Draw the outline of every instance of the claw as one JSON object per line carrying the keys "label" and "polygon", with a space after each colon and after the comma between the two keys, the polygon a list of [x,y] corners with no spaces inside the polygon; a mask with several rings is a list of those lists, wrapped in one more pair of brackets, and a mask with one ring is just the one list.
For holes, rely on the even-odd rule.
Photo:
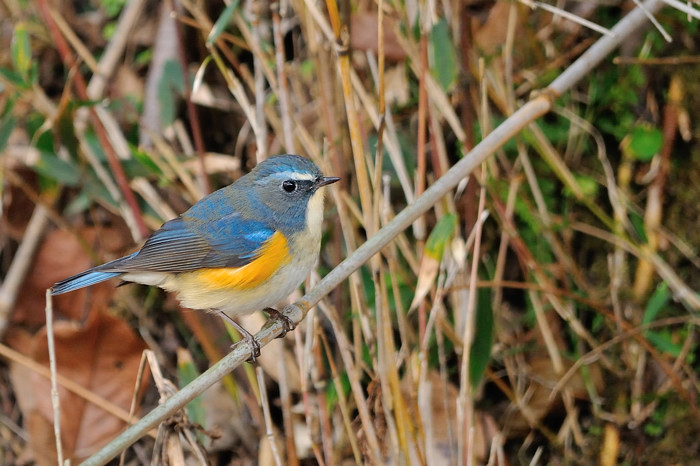
{"label": "claw", "polygon": [[217,314],[222,318],[231,324],[241,335],[243,340],[247,342],[251,350],[250,356],[247,360],[247,362],[254,363],[256,362],[256,358],[261,355],[261,348],[259,343],[255,339],[253,335],[251,334],[244,328],[228,315],[220,311],[217,311]]}
{"label": "claw", "polygon": [[242,335],[243,340],[246,341],[251,349],[250,357],[246,361],[250,363],[255,363],[257,358],[261,355],[261,349],[260,345],[249,332],[245,331],[242,327],[237,329]]}
{"label": "claw", "polygon": [[283,333],[277,338],[283,338],[289,331],[293,331],[296,327],[296,324],[287,316],[283,314],[279,311],[273,308],[267,307],[263,311],[267,313],[270,319],[280,320],[284,324]]}

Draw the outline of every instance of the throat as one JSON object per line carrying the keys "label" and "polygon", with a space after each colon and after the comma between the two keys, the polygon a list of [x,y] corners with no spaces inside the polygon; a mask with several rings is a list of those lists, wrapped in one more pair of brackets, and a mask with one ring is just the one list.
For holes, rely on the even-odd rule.
{"label": "throat", "polygon": [[313,238],[320,238],[323,217],[324,194],[321,190],[317,190],[313,195],[308,202],[306,220],[306,234],[311,236]]}

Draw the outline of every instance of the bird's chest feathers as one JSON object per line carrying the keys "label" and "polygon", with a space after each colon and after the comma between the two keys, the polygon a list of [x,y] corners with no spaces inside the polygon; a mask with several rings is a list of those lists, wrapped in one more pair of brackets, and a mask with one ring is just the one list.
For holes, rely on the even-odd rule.
{"label": "bird's chest feathers", "polygon": [[289,236],[289,245],[291,260],[289,266],[291,268],[296,268],[302,275],[306,275],[316,262],[320,248],[322,230],[324,197],[322,192],[317,192],[309,199],[306,214],[306,224],[305,228]]}
{"label": "bird's chest feathers", "polygon": [[314,244],[320,242],[323,217],[324,193],[320,190],[315,192],[308,202],[306,217],[306,230],[303,234],[312,239],[312,241],[308,240],[307,241]]}

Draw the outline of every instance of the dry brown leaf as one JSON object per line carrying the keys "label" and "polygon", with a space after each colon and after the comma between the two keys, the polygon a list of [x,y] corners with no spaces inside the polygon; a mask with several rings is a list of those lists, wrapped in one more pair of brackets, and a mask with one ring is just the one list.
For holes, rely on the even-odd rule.
{"label": "dry brown leaf", "polygon": [[[378,53],[378,21],[377,14],[373,12],[363,12],[361,13],[353,14],[351,18],[350,37],[350,44],[352,49],[364,51],[371,50],[376,54]],[[407,55],[399,43],[394,33],[395,21],[390,18],[384,17],[384,53],[387,60],[396,61],[404,61]]]}
{"label": "dry brown leaf", "polygon": [[[33,267],[23,283],[12,318],[14,324],[37,328],[45,323],[45,290],[58,281],[95,265],[85,249],[78,241],[75,235],[62,230],[55,230],[46,235],[37,253]],[[58,315],[74,319],[83,319],[87,314],[105,306],[114,291],[115,281],[110,281],[81,290],[53,297],[55,311]],[[112,252],[121,251],[126,247],[127,241],[118,229],[107,229],[83,228],[79,233],[87,241],[93,245],[98,237],[101,249]]]}
{"label": "dry brown leaf", "polygon": [[[511,2],[496,2],[491,8],[487,9],[481,14],[472,17],[472,29],[474,44],[481,54],[488,56],[495,55],[505,44],[508,31],[507,25],[511,6]],[[523,26],[524,22],[527,17],[526,10],[523,6],[517,5],[520,11],[518,18],[519,20],[516,26],[516,46],[522,42]]]}
{"label": "dry brown leaf", "polygon": [[[527,409],[527,414],[520,409],[516,408],[512,417],[507,423],[509,437],[526,434],[532,427],[532,422],[539,422],[551,414],[563,409],[561,393],[552,399],[552,390],[560,381],[562,375],[555,372],[552,361],[547,355],[535,353],[527,360],[528,374],[531,384],[527,389],[528,399],[521,409]],[[578,371],[563,384],[562,390],[567,390],[576,399],[585,399],[588,395],[586,381]],[[590,376],[590,380],[597,390],[602,390],[603,386],[602,373],[599,366],[593,364],[587,366]],[[573,362],[565,360],[565,375],[572,366]]]}
{"label": "dry brown leaf", "polygon": [[440,261],[425,254],[421,259],[420,268],[418,276],[415,294],[409,309],[412,310],[416,309],[418,306],[428,294],[434,284],[440,268]]}
{"label": "dry brown leaf", "polygon": [[[455,463],[457,456],[457,405],[459,393],[458,387],[450,383],[445,384],[438,371],[432,371],[429,375],[426,385],[430,402],[428,413],[430,417],[430,432],[426,432],[426,435],[431,434],[428,443],[430,450],[427,454],[438,460],[434,464],[446,464]],[[481,463],[486,463],[493,439],[499,431],[495,421],[491,415],[485,411],[477,410],[474,417],[474,423],[473,456]],[[423,417],[424,424],[428,421]]]}
{"label": "dry brown leaf", "polygon": [[399,65],[390,67],[385,70],[385,97],[387,104],[397,106],[403,106],[409,103],[411,96],[410,86],[405,67]]}
{"label": "dry brown leaf", "polygon": [[[13,239],[20,241],[33,212],[35,204],[27,195],[24,191],[12,183],[7,183],[3,195],[2,228]],[[14,167],[14,171],[18,178],[24,181],[28,187],[34,188],[37,182],[37,177],[35,173],[23,167]],[[13,135],[18,132],[14,130]]]}
{"label": "dry brown leaf", "polygon": [[113,90],[115,98],[132,97],[139,101],[143,101],[144,85],[142,78],[130,67],[123,65],[118,68],[117,73],[113,81]]}
{"label": "dry brown leaf", "polygon": [[[430,458],[429,464],[454,464],[458,456],[457,421],[457,401],[459,394],[458,388],[449,382],[445,384],[438,371],[432,371],[424,385],[424,400],[416,400],[415,389],[409,379],[403,379],[401,386],[401,392],[408,405],[408,413],[417,425],[408,428],[417,427],[418,422],[422,423],[420,431],[426,436],[425,445],[420,446],[422,453]],[[390,436],[385,418],[386,414],[383,405],[380,382],[375,380],[371,382],[368,388],[368,398],[367,403],[371,410],[375,430],[384,456],[387,460],[387,464],[393,464],[392,451]],[[496,423],[490,414],[477,410],[475,414],[473,449],[473,455],[481,464],[488,460],[491,444],[498,431]],[[360,447],[366,460],[372,457],[358,416],[354,422]],[[410,464],[420,464],[416,443],[411,442],[409,446],[411,458]],[[419,413],[418,403],[427,405]]]}
{"label": "dry brown leaf", "polygon": [[[58,322],[54,325],[57,367],[59,373],[125,410],[129,410],[142,350],[146,347],[125,322],[101,312],[92,312],[84,325],[66,321]],[[61,427],[64,455],[75,460],[83,459],[103,446],[125,427],[125,423],[99,407],[87,402],[71,392],[59,387],[59,394],[61,406]],[[36,455],[37,464],[56,464],[53,428],[53,411],[50,394],[50,381],[17,363],[11,363],[11,378],[21,411],[28,421],[27,426],[31,445]],[[8,336],[8,345],[48,367],[48,350],[46,328],[33,335],[15,328]]]}

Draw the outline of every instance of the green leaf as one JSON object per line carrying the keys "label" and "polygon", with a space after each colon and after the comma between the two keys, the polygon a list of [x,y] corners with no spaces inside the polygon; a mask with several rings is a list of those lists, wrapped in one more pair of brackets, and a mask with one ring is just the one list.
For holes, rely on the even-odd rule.
{"label": "green leaf", "polygon": [[630,223],[633,229],[643,243],[647,243],[648,241],[644,224],[644,220],[642,216],[638,213],[633,211],[629,211],[629,217]]}
{"label": "green leaf", "polygon": [[[646,306],[642,321],[642,325],[647,325],[654,321],[666,306],[671,298],[671,293],[666,283],[662,282],[656,289],[650,298]],[[652,345],[662,352],[669,354],[675,357],[679,356],[683,346],[673,341],[673,335],[667,331],[663,330],[648,330],[643,333]]]}
{"label": "green leaf", "polygon": [[[575,174],[574,177],[583,196],[590,199],[596,197],[599,190],[599,186],[597,182],[592,178],[588,176]],[[569,187],[570,186],[565,186],[564,191],[565,195],[570,197],[574,195]]]}
{"label": "green leaf", "polygon": [[41,152],[39,163],[35,166],[35,170],[44,177],[55,181],[61,185],[74,187],[77,186],[80,180],[80,171],[73,163],[60,159],[54,153]]}
{"label": "green leaf", "polygon": [[[414,295],[414,285],[411,281],[410,285],[402,274],[398,274],[395,278],[397,290],[394,290],[394,282],[389,272],[386,273],[387,292],[389,303],[389,309],[393,312],[398,312],[399,309],[408,310]],[[397,306],[396,298],[400,301]]]}
{"label": "green leaf", "polygon": [[90,207],[91,203],[91,199],[86,195],[85,191],[82,191],[71,199],[63,211],[63,215],[67,217],[86,211]]}
{"label": "green leaf", "polygon": [[164,71],[160,80],[157,94],[161,112],[161,116],[164,126],[170,126],[175,121],[176,113],[176,107],[175,96],[184,92],[185,84],[183,81],[180,65],[174,60],[167,60],[164,66]]}
{"label": "green leaf", "polygon": [[478,290],[478,294],[476,310],[476,320],[475,337],[471,346],[469,374],[472,387],[476,388],[483,376],[485,370],[491,358],[491,349],[493,342],[494,319],[490,299],[490,290],[484,288]]}
{"label": "green leaf", "polygon": [[654,321],[660,312],[669,302],[671,294],[666,283],[662,282],[656,289],[650,298],[646,306],[642,322],[642,325],[646,325]]}
{"label": "green leaf", "polygon": [[112,38],[116,30],[116,23],[114,22],[110,22],[106,24],[105,24],[101,32],[103,38],[108,41]]}
{"label": "green leaf", "polygon": [[[178,363],[177,367],[178,373],[178,378],[181,388],[187,385],[199,376],[199,373],[193,362],[189,353],[185,349],[177,351],[178,359]],[[186,405],[186,409],[189,420],[195,424],[206,425],[206,412],[202,404],[202,397],[200,394]],[[198,431],[199,440],[204,440],[203,434]]]}
{"label": "green leaf", "polygon": [[630,134],[630,141],[629,148],[631,155],[635,157],[638,161],[645,162],[649,162],[659,151],[663,144],[663,136],[661,131],[657,128],[646,125],[638,125],[633,128]]}
{"label": "green leaf", "polygon": [[333,411],[340,399],[339,393],[339,389],[347,396],[350,392],[351,388],[350,386],[349,377],[346,372],[342,372],[339,376],[338,383],[330,383],[327,385],[326,396],[326,404],[328,411]]}
{"label": "green leaf", "polygon": [[682,349],[682,344],[674,343],[673,341],[673,337],[670,333],[661,331],[652,331],[645,333],[645,336],[652,344],[656,348],[660,351],[674,357],[680,356]]}
{"label": "green leaf", "polygon": [[75,118],[76,102],[70,102],[66,105],[61,105],[56,113],[53,128],[53,134],[57,144],[65,146],[71,156],[77,159],[78,155],[79,140],[75,132]]}
{"label": "green leaf", "polygon": [[11,56],[13,65],[15,70],[25,82],[29,81],[32,65],[31,44],[25,23],[20,23],[15,26],[13,36],[11,43]]}
{"label": "green leaf", "polygon": [[228,5],[216,21],[207,39],[207,45],[211,45],[214,41],[215,42],[228,25],[231,19],[239,4],[239,0],[232,0]]}
{"label": "green leaf", "polygon": [[15,71],[11,70],[7,68],[0,68],[0,76],[2,77],[13,85],[21,89],[25,89],[31,86],[24,80],[20,74]]}
{"label": "green leaf", "polygon": [[316,75],[316,66],[314,61],[310,59],[302,61],[300,66],[299,71],[302,77],[307,80],[313,79]]}
{"label": "green leaf", "polygon": [[151,63],[153,56],[153,48],[148,48],[137,53],[134,59],[134,63],[138,65],[148,65]]}
{"label": "green leaf", "polygon": [[658,423],[654,422],[644,423],[644,433],[649,436],[654,437],[658,437],[663,434],[665,430],[664,426]]}
{"label": "green leaf", "polygon": [[92,152],[100,162],[107,162],[107,156],[103,148],[99,139],[96,134],[92,129],[88,129],[85,133],[84,137]]}
{"label": "green leaf", "polygon": [[438,261],[441,261],[444,253],[444,249],[457,224],[457,217],[453,214],[445,214],[438,222],[426,241],[425,250],[426,255]]}
{"label": "green leaf", "polygon": [[439,271],[445,247],[449,241],[456,224],[458,218],[453,214],[447,214],[438,222],[428,238],[424,251],[424,255],[421,261],[414,296],[410,308],[413,311],[427,295],[432,287]]}
{"label": "green leaf", "polygon": [[12,109],[14,106],[14,100],[11,99],[3,110],[3,114],[0,118],[0,153],[2,153],[7,145],[10,136],[17,123],[17,119],[12,115]]}
{"label": "green leaf", "polygon": [[163,173],[159,166],[155,163],[150,155],[146,152],[139,149],[138,147],[132,146],[131,149],[131,153],[135,160],[139,162],[150,174],[156,174],[162,177]]}
{"label": "green leaf", "polygon": [[109,191],[93,172],[88,172],[88,173],[83,182],[84,184],[82,192],[87,198],[88,202],[93,203],[91,202],[99,201],[116,209],[118,209],[119,205],[114,199]]}
{"label": "green leaf", "polygon": [[120,14],[126,4],[126,0],[100,0],[100,4],[104,10],[104,11],[108,18],[113,18]]}
{"label": "green leaf", "polygon": [[441,18],[432,28],[430,38],[433,50],[432,57],[432,73],[443,89],[447,91],[455,81],[457,74],[456,55],[449,32],[449,26],[445,18]]}

